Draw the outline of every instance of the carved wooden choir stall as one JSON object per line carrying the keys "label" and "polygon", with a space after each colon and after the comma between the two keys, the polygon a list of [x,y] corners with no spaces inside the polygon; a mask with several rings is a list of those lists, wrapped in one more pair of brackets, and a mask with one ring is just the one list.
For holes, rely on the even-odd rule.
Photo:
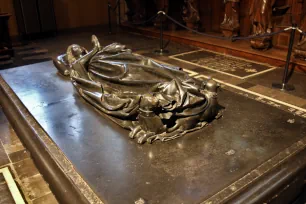
{"label": "carved wooden choir stall", "polygon": [[[298,42],[294,51],[295,57],[298,58],[305,60],[306,60],[306,36],[302,35],[300,37],[300,41]],[[306,15],[304,15],[300,28],[302,30],[305,32],[306,30]]]}
{"label": "carved wooden choir stall", "polygon": [[240,27],[239,18],[239,4],[240,0],[225,0],[225,10],[224,19],[220,27],[224,36],[229,37],[233,36],[237,36],[239,32]]}
{"label": "carved wooden choir stall", "polygon": [[[266,35],[266,37],[251,39],[250,44],[253,49],[264,50],[271,48],[273,46],[284,49],[288,47],[289,41],[290,33],[284,33],[273,36],[269,36],[270,33],[292,26],[292,23],[296,23],[305,30],[305,25],[302,25],[302,17],[306,11],[306,0],[209,0],[205,1],[195,0],[147,0],[143,1],[137,0],[126,0],[128,10],[127,15],[129,21],[134,23],[146,21],[156,14],[157,11],[162,10],[179,22],[183,23],[189,28],[203,32],[207,32],[219,35],[221,34],[226,37],[258,35]],[[297,47],[296,56],[304,55],[302,50],[305,50],[305,38],[303,37]],[[180,27],[165,19],[165,26],[169,29],[177,29]],[[157,20],[155,26],[159,25]]]}

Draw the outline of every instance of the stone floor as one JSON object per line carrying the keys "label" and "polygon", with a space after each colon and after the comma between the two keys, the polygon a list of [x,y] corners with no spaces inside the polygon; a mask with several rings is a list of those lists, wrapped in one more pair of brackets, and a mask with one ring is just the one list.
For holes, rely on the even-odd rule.
{"label": "stone floor", "polygon": [[[88,49],[92,48],[90,38],[92,34],[96,34],[99,39],[102,46],[115,42],[119,42],[125,44],[135,52],[154,59],[182,67],[194,77],[200,79],[204,79],[208,77],[212,77],[229,89],[233,88],[237,90],[247,90],[250,95],[254,95],[260,99],[260,95],[269,96],[276,104],[285,104],[291,107],[288,111],[295,112],[295,114],[306,117],[306,85],[305,87],[306,74],[297,72],[290,73],[289,83],[295,85],[296,90],[291,92],[284,92],[271,87],[272,82],[280,82],[282,77],[283,68],[278,68],[272,71],[253,77],[245,79],[240,79],[206,69],[202,67],[193,65],[187,62],[178,61],[168,56],[192,51],[200,49],[192,46],[169,42],[167,49],[171,52],[166,56],[159,56],[152,53],[159,47],[159,39],[150,38],[136,34],[118,31],[114,34],[108,35],[106,29],[98,28],[90,28],[86,30],[80,30],[73,32],[60,33],[57,37],[53,38],[43,39],[34,41],[39,47],[48,49],[50,56],[54,58],[60,54],[64,53],[69,45],[76,43],[81,45]],[[27,203],[41,203],[52,204],[57,202],[44,179],[37,169],[29,153],[22,144],[6,119],[0,108],[0,168],[8,166],[12,172],[15,180]],[[9,203],[2,199],[6,192],[2,191],[1,186],[1,176],[0,179],[0,203]]]}
{"label": "stone floor", "polygon": [[24,66],[24,65],[37,63],[49,60],[51,60],[51,58],[48,54],[48,50],[46,49],[42,49],[32,42],[31,42],[23,44],[24,43],[16,43],[13,45],[14,51],[14,57],[10,58],[8,58],[5,56],[0,57],[0,70],[5,69],[7,69],[19,66]]}
{"label": "stone floor", "polygon": [[[39,172],[34,163],[29,152],[27,150],[23,145],[14,131],[7,120],[1,108],[0,109],[0,169],[8,167],[26,203],[33,204],[54,204],[58,203],[51,191],[48,184],[45,181],[43,177]],[[0,173],[0,204],[4,204],[15,203],[9,190],[3,179],[3,177]]]}

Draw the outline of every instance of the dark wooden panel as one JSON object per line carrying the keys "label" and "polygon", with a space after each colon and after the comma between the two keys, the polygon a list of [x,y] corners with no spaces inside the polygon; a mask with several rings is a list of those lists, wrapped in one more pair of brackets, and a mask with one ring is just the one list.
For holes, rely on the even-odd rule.
{"label": "dark wooden panel", "polygon": [[[54,7],[57,26],[59,30],[64,29],[80,27],[86,27],[96,25],[106,24],[108,23],[107,0],[92,0],[88,1],[80,0],[54,0]],[[116,20],[115,13],[112,11],[112,20],[114,24]],[[115,5],[116,0],[111,0],[112,5]],[[123,2],[123,0],[120,1]]]}
{"label": "dark wooden panel", "polygon": [[251,23],[249,13],[249,6],[250,8],[249,1],[247,0],[245,1],[241,1],[240,4],[240,35],[243,36],[248,36],[250,35],[251,27]]}
{"label": "dark wooden panel", "polygon": [[199,1],[199,10],[201,26],[201,29],[206,32],[211,31],[212,27],[212,21],[211,23],[212,15],[212,1]]}
{"label": "dark wooden panel", "polygon": [[13,0],[14,2],[14,9],[17,14],[15,15],[17,22],[19,33],[25,33],[26,31],[25,32],[25,27],[23,23],[22,23],[23,21],[22,10],[19,0]]}
{"label": "dark wooden panel", "polygon": [[13,0],[0,0],[0,6],[1,10],[0,12],[3,13],[8,13],[12,15],[12,16],[9,20],[9,27],[10,35],[17,35],[18,33],[17,23],[16,21],[15,12],[13,4]]}
{"label": "dark wooden panel", "polygon": [[210,0],[208,1],[199,1],[199,11],[200,17],[201,29],[206,32],[212,32],[210,31],[217,32],[221,32],[220,29],[221,22],[223,21],[224,13],[225,6],[224,5],[223,0]]}
{"label": "dark wooden panel", "polygon": [[39,12],[40,19],[41,25],[41,31],[44,32],[51,31],[55,31],[56,29],[56,24],[55,20],[53,4],[53,0],[38,0],[37,3],[38,3],[37,5]]}
{"label": "dark wooden panel", "polygon": [[[18,17],[18,21],[18,25],[24,24],[25,32],[27,34],[37,33],[40,32],[40,25],[39,18],[36,5],[36,0],[16,0],[15,2],[16,6],[21,8],[21,13],[16,13],[16,15],[21,15],[21,17]],[[19,20],[22,20],[21,23]]]}
{"label": "dark wooden panel", "polygon": [[224,0],[213,0],[212,3],[212,31],[216,32],[220,32],[220,26],[223,20],[225,7],[223,1]]}
{"label": "dark wooden panel", "polygon": [[184,22],[182,16],[182,9],[184,2],[183,0],[169,0],[169,15],[171,16],[180,22]]}

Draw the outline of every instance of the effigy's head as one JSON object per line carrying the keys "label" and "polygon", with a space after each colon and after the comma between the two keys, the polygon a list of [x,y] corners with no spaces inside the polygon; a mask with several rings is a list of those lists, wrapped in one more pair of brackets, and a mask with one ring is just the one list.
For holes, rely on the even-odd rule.
{"label": "effigy's head", "polygon": [[72,51],[71,49],[73,55],[76,57],[78,57],[78,58],[86,54],[86,50],[82,47],[78,45],[73,45],[72,47]]}
{"label": "effigy's head", "polygon": [[83,47],[79,45],[75,44],[74,44],[70,46],[69,46],[67,50],[67,59],[69,63],[70,64],[71,64],[82,57],[88,53],[88,51]]}

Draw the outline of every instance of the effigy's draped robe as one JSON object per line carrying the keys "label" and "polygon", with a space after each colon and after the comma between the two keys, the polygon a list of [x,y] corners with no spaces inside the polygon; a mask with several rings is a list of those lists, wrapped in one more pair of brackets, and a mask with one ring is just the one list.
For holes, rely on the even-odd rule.
{"label": "effigy's draped robe", "polygon": [[91,81],[102,84],[103,89],[94,95],[88,91],[78,83],[73,83],[79,88],[87,93],[82,95],[92,103],[96,103],[96,107],[100,107],[104,113],[114,117],[113,120],[120,125],[130,129],[139,113],[140,104],[140,99],[145,95],[150,93],[158,100],[155,109],[159,109],[159,116],[164,119],[169,119],[172,117],[191,117],[199,114],[204,111],[207,105],[207,101],[204,95],[199,92],[200,83],[192,79],[185,73],[179,70],[179,68],[159,64],[158,62],[133,54],[128,51],[122,52],[118,52],[111,50],[102,50],[91,59],[87,66],[88,77]]}

